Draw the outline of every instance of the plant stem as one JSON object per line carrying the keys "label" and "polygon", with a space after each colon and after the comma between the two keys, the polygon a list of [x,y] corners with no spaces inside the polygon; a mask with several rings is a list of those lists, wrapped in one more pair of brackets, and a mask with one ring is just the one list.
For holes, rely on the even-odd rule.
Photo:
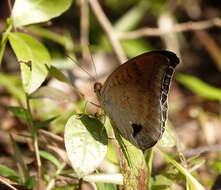
{"label": "plant stem", "polygon": [[80,180],[79,178],[79,183],[78,184],[79,190],[83,190],[82,189],[83,178],[81,178]]}
{"label": "plant stem", "polygon": [[34,146],[35,154],[37,162],[38,168],[41,168],[41,162],[39,153],[38,140],[37,133],[35,133],[34,136]]}
{"label": "plant stem", "polygon": [[[29,121],[28,119],[29,127],[30,125],[30,129],[32,136],[32,140],[34,147],[35,154],[37,162],[38,170],[38,172],[42,172],[41,171],[41,163],[39,151],[38,141],[37,132],[34,128],[33,118],[32,117],[30,105],[30,100],[28,95],[26,93],[26,99],[27,109],[29,113],[30,119]],[[40,173],[37,175],[40,176],[41,176]],[[41,183],[40,180],[39,183]]]}
{"label": "plant stem", "polygon": [[32,135],[32,139],[34,147],[35,153],[36,158],[38,167],[39,169],[41,166],[41,162],[39,152],[38,142],[37,133],[35,129],[34,128],[32,116],[30,106],[30,100],[27,94],[26,97],[27,109],[30,115],[30,123],[29,121],[30,128]]}
{"label": "plant stem", "polygon": [[148,170],[147,189],[150,190],[152,185],[151,177],[152,171],[152,167],[153,153],[153,149],[151,148],[152,149],[148,149],[146,155],[146,157],[145,158]]}

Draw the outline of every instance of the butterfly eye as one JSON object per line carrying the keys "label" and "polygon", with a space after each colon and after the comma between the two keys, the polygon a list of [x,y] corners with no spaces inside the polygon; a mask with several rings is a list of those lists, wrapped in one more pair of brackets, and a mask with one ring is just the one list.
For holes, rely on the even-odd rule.
{"label": "butterfly eye", "polygon": [[98,82],[97,81],[94,85],[94,91],[96,92],[100,92],[100,91],[102,88],[102,84]]}

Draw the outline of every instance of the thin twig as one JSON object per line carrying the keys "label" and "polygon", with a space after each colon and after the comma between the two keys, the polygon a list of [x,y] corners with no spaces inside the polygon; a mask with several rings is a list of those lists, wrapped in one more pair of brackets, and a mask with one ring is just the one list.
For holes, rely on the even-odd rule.
{"label": "thin twig", "polygon": [[11,15],[12,9],[12,4],[11,0],[8,0],[8,2],[10,13]]}
{"label": "thin twig", "polygon": [[124,52],[118,39],[118,37],[112,26],[110,22],[104,13],[102,9],[97,0],[89,0],[89,2],[94,13],[102,27],[106,33],[111,43],[119,61],[121,62],[119,63],[124,63],[127,59]]}
{"label": "thin twig", "polygon": [[41,166],[41,162],[38,149],[38,143],[37,134],[35,130],[34,132],[33,125],[33,121],[31,111],[30,104],[30,100],[28,96],[28,94],[26,98],[27,109],[30,115],[31,119],[30,123],[29,121],[30,128],[32,135],[33,141],[35,152],[36,157],[37,161],[37,164],[40,169]]}
{"label": "thin twig", "polygon": [[81,18],[80,22],[81,30],[81,42],[82,52],[83,60],[86,60],[84,61],[89,62],[90,60],[90,53],[88,48],[89,40],[88,38],[89,34],[89,14],[88,1],[86,0],[81,0]]}
{"label": "thin twig", "polygon": [[[13,186],[7,182],[7,181],[2,179],[1,177],[0,179],[0,183],[1,183],[13,190],[19,190]],[[8,180],[8,179],[7,178],[7,180]]]}
{"label": "thin twig", "polygon": [[79,180],[78,186],[79,190],[82,190],[83,179],[81,177]]}
{"label": "thin twig", "polygon": [[40,157],[39,154],[40,156],[39,152],[39,148],[38,144],[37,133],[35,133],[34,136],[34,147],[37,161],[38,168],[41,168],[41,162]]}
{"label": "thin twig", "polygon": [[194,22],[192,22],[192,21],[184,23],[179,24],[175,24],[173,28],[169,31],[163,31],[158,28],[151,28],[147,27],[139,29],[134,31],[121,33],[118,34],[118,38],[121,39],[131,39],[143,37],[148,36],[159,36],[163,35],[167,33],[176,32],[185,32],[193,30],[201,30],[210,28],[215,26],[217,27],[221,27],[221,18],[214,18],[212,19],[204,21]]}
{"label": "thin twig", "polygon": [[116,184],[123,185],[123,175],[119,173],[116,173],[112,174],[100,174],[92,175],[94,174],[86,176],[82,179],[84,179],[84,181],[92,182],[107,183],[111,183]]}
{"label": "thin twig", "polygon": [[[205,31],[197,31],[195,32],[197,36],[200,40],[203,45],[204,45],[211,57],[214,61],[214,62],[219,70],[220,72],[221,70],[221,56],[220,54],[221,50],[219,46],[215,40]],[[212,139],[213,141],[213,138]]]}
{"label": "thin twig", "polygon": [[186,169],[187,167],[187,163],[186,158],[184,154],[183,148],[182,148],[180,140],[175,131],[174,129],[173,132],[173,133],[175,137],[176,143],[176,148],[179,155],[179,158],[182,164],[182,167],[183,165]]}
{"label": "thin twig", "polygon": [[206,146],[200,147],[193,149],[192,149],[185,151],[185,156],[188,157],[192,157],[196,155],[202,154],[203,153],[214,152],[221,151],[221,145],[212,145],[210,146]]}
{"label": "thin twig", "polygon": [[191,172],[198,170],[204,163],[205,165],[205,161],[202,161],[202,162],[193,166],[193,167],[187,170],[191,173],[193,173]]}
{"label": "thin twig", "polygon": [[55,184],[55,182],[57,178],[60,174],[66,165],[66,163],[62,163],[60,167],[56,172],[55,174],[49,182],[47,186],[46,190],[52,190],[50,189],[54,188]]}

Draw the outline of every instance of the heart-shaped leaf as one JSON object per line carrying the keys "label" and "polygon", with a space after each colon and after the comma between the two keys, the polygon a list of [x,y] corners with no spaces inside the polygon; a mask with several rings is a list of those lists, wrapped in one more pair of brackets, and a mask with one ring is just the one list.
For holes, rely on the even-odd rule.
{"label": "heart-shaped leaf", "polygon": [[22,79],[23,85],[25,92],[29,94],[36,90],[42,83],[45,79],[48,73],[48,71],[45,65],[49,66],[50,68],[50,55],[48,51],[45,47],[44,45],[34,38],[26,34],[17,32],[14,32],[9,34],[9,40],[12,47],[17,57],[17,58],[20,62],[21,71],[22,75]]}
{"label": "heart-shaped leaf", "polygon": [[65,131],[64,136],[66,151],[73,168],[75,170],[77,177],[81,178],[93,172],[104,158],[107,151],[107,147],[108,139],[106,131],[103,127],[102,123],[94,117],[86,115],[73,115],[68,121],[65,127]]}
{"label": "heart-shaped leaf", "polygon": [[13,7],[12,14],[13,22],[16,27],[31,24],[42,22],[45,22],[55,17],[59,16],[64,12],[71,6],[72,0],[21,0],[16,0]]}

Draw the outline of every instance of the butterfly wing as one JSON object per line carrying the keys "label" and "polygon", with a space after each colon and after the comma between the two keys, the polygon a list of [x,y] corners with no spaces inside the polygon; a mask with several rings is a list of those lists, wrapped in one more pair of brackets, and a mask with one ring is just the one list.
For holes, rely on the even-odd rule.
{"label": "butterfly wing", "polygon": [[165,123],[167,116],[167,96],[172,75],[175,67],[179,62],[179,60],[174,53],[167,51],[153,51],[155,52],[146,53],[132,59],[120,66],[109,76],[101,90],[98,99],[100,99],[101,106],[105,111],[111,121],[112,125],[118,129],[123,137],[142,150],[152,147],[160,138],[164,130]]}

